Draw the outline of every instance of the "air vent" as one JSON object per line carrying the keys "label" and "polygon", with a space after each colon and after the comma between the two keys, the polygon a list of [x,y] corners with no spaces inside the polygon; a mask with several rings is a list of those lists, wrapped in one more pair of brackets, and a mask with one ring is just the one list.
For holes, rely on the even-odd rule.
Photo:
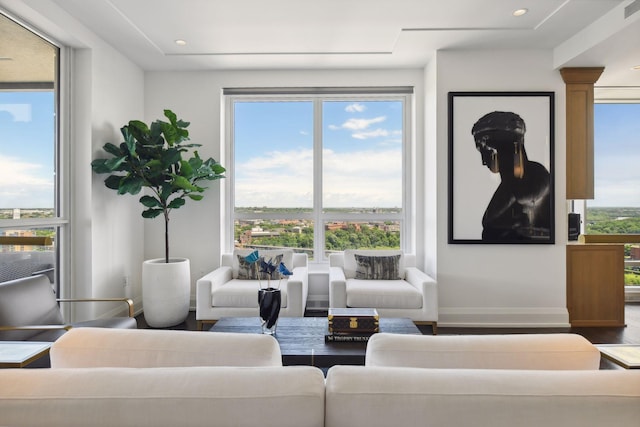
{"label": "air vent", "polygon": [[640,10],[640,0],[635,0],[634,2],[625,7],[624,11],[624,15],[625,19],[630,17],[632,15]]}

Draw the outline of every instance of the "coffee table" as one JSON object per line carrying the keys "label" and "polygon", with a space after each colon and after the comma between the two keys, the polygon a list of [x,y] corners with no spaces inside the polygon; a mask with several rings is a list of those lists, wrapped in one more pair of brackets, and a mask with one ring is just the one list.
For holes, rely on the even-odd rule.
{"label": "coffee table", "polygon": [[49,342],[10,341],[0,341],[0,368],[21,368],[26,366],[36,360],[48,354],[50,347],[53,343]]}
{"label": "coffee table", "polygon": [[[277,329],[275,337],[279,343],[282,355],[283,365],[309,365],[326,368],[336,365],[364,365],[366,348],[366,342],[333,342],[325,343],[325,336],[328,332],[328,321],[326,317],[283,317],[278,320]],[[240,317],[223,317],[216,322],[210,331],[214,332],[261,333],[260,319],[256,317],[252,318]],[[410,318],[379,318],[379,332],[422,335],[420,331]]]}

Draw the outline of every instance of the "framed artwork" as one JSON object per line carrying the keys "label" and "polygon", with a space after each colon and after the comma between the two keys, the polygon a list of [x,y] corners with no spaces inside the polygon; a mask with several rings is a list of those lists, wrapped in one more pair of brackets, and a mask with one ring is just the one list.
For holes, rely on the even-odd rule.
{"label": "framed artwork", "polygon": [[448,189],[449,193],[448,243],[453,244],[459,243],[498,244],[554,244],[554,92],[450,92],[448,97],[449,173]]}

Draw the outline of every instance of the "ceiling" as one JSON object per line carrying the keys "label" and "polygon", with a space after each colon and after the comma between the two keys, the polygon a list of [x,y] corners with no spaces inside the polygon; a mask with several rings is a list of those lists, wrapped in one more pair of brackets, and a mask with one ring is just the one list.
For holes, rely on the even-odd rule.
{"label": "ceiling", "polygon": [[[609,86],[640,86],[640,71],[632,71],[631,67],[640,64],[640,12],[624,18],[624,9],[640,9],[640,0],[325,0],[319,1],[291,0],[50,0],[56,5],[146,70],[254,70],[277,69],[413,68],[425,66],[437,50],[486,49],[490,52],[497,49],[553,49],[557,54],[554,66],[606,66],[605,72],[597,84]],[[518,8],[528,8],[528,13],[517,18],[511,13]],[[182,47],[174,42],[179,39],[187,42]]]}

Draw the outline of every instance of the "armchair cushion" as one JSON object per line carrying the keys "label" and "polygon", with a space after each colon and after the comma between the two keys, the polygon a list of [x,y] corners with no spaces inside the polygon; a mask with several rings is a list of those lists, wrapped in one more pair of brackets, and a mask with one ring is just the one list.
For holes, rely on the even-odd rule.
{"label": "armchair cushion", "polygon": [[[212,292],[212,306],[231,307],[258,307],[258,294],[259,286],[257,280],[248,280],[234,279],[233,281],[219,287]],[[287,279],[282,279],[280,284],[281,294],[281,307],[287,307],[287,287],[286,285]],[[265,288],[267,283],[265,279],[262,284]],[[277,286],[278,280],[271,284]]]}
{"label": "armchair cushion", "polygon": [[404,280],[369,280],[349,279],[346,284],[347,302],[347,307],[364,307],[385,308],[408,309],[421,309],[423,296],[420,291]]}

